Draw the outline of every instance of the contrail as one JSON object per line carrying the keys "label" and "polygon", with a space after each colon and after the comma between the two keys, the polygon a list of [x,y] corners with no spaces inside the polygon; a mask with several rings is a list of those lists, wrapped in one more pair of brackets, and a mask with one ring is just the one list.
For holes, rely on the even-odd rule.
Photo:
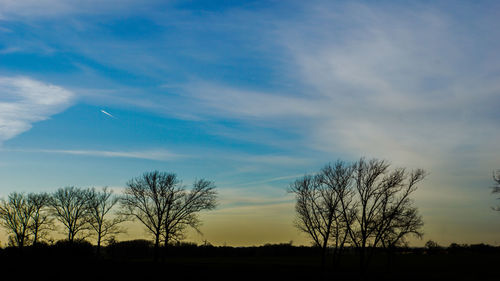
{"label": "contrail", "polygon": [[104,110],[101,109],[100,111],[104,114],[112,118],[116,119],[116,117],[109,113]]}

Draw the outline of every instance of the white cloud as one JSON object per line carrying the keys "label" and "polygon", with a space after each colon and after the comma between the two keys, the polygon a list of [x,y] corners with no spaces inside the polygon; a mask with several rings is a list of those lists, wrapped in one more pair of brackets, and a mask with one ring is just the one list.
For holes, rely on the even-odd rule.
{"label": "white cloud", "polygon": [[74,94],[66,89],[53,85],[44,83],[25,77],[0,77],[0,143],[4,141],[12,138],[30,129],[33,123],[47,119],[51,116],[60,112],[67,108],[73,100]]}

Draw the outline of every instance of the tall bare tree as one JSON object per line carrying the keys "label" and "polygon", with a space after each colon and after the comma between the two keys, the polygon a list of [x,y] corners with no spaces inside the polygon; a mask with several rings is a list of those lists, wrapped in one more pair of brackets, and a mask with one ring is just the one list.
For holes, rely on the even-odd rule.
{"label": "tall bare tree", "polygon": [[113,218],[109,218],[112,209],[119,201],[119,197],[113,195],[113,191],[106,187],[105,187],[100,191],[96,191],[95,188],[89,189],[87,193],[87,206],[89,217],[88,221],[91,228],[95,233],[97,237],[97,254],[100,254],[101,245],[101,241],[111,235],[115,235],[124,231],[117,225],[123,222],[126,218],[119,216],[114,216]]}
{"label": "tall bare tree", "polygon": [[426,175],[425,171],[421,169],[409,172],[402,168],[398,168],[391,171],[389,163],[383,160],[374,159],[367,161],[361,158],[355,165],[354,175],[355,185],[354,189],[356,200],[356,208],[354,214],[355,221],[349,232],[353,243],[360,252],[360,261],[362,269],[366,268],[374,249],[384,243],[394,245],[411,234],[421,237],[420,229],[423,225],[422,217],[418,214],[417,208],[413,206],[410,196],[416,189],[416,184],[423,180]]}
{"label": "tall bare tree", "polygon": [[294,225],[300,230],[308,234],[313,241],[314,245],[321,248],[322,266],[323,268],[325,266],[325,262],[328,243],[330,238],[331,226],[333,222],[333,213],[328,205],[329,204],[322,195],[321,188],[315,180],[314,176],[307,175],[295,181],[290,187],[290,192],[294,193],[297,201],[295,207],[297,214],[297,218]]}
{"label": "tall bare tree", "polygon": [[351,216],[344,216],[343,210],[347,208],[350,201],[347,189],[351,181],[352,169],[349,164],[339,161],[334,165],[326,165],[320,172],[313,176],[307,175],[297,180],[290,186],[289,191],[296,195],[296,206],[297,218],[295,222],[296,227],[310,236],[316,246],[320,248],[322,253],[322,267],[324,267],[328,248],[333,246],[334,263],[336,262],[348,236],[346,225],[351,221],[345,220]]}
{"label": "tall bare tree", "polygon": [[32,245],[36,246],[40,239],[46,235],[48,231],[53,229],[53,219],[50,215],[48,208],[49,207],[51,198],[49,194],[45,193],[29,193],[28,196],[28,203],[32,209],[30,227],[29,226],[30,231],[33,236],[33,240]]}
{"label": "tall bare tree", "polygon": [[204,210],[213,210],[216,206],[216,195],[215,186],[213,182],[202,179],[193,182],[193,188],[187,192],[182,184],[178,184],[170,190],[169,199],[169,203],[164,222],[164,232],[163,236],[166,247],[170,241],[181,241],[184,237],[184,231],[186,227],[191,227],[200,233],[199,227],[201,223],[197,213]]}
{"label": "tall bare tree", "polygon": [[25,246],[29,240],[31,216],[33,212],[33,208],[28,202],[27,195],[20,193],[14,192],[9,195],[7,200],[0,200],[0,215],[1,223],[11,235],[11,239],[15,244],[15,245],[21,248]]}
{"label": "tall bare tree", "polygon": [[88,190],[79,188],[72,186],[68,186],[57,190],[51,197],[50,204],[54,215],[57,220],[63,224],[66,230],[68,240],[71,244],[77,235],[82,233],[85,230],[89,230],[89,213],[87,205],[88,195]]}
{"label": "tall bare tree", "polygon": [[122,209],[122,213],[140,221],[154,237],[155,241],[154,252],[154,259],[157,260],[159,256],[159,251],[161,236],[163,232],[164,222],[168,207],[171,203],[173,195],[171,191],[179,183],[175,175],[157,171],[143,173],[142,176],[132,179],[128,183],[121,201]]}
{"label": "tall bare tree", "polygon": [[129,181],[122,200],[123,213],[139,220],[155,238],[155,260],[158,259],[161,240],[164,240],[168,244],[168,240],[179,238],[186,226],[191,226],[196,227],[199,222],[196,213],[204,209],[212,209],[215,205],[215,192],[213,183],[203,180],[196,181],[193,188],[190,192],[186,192],[182,184],[174,173],[169,173],[154,171],[144,173],[141,177],[135,178]]}
{"label": "tall bare tree", "polygon": [[333,217],[334,221],[332,225],[332,233],[331,237],[333,250],[333,259],[334,265],[338,264],[343,250],[346,243],[349,239],[349,231],[354,218],[354,209],[355,205],[354,198],[354,194],[350,188],[353,182],[352,176],[354,171],[353,166],[343,161],[338,160],[336,163],[326,165],[317,176],[318,180],[332,193],[334,199],[329,199],[332,203],[334,215]]}

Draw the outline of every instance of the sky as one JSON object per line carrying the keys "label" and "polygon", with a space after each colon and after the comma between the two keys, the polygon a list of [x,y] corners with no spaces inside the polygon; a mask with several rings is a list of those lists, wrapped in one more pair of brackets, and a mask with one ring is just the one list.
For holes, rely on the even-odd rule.
{"label": "sky", "polygon": [[[326,164],[337,160],[354,161],[362,157],[389,160],[393,167],[424,168],[429,174],[412,197],[424,219],[424,239],[411,242],[417,246],[431,239],[445,246],[451,243],[486,243],[500,245],[500,213],[491,209],[500,202],[491,194],[492,172],[500,167],[500,52],[500,3],[496,1],[228,1],[92,0],[0,0],[0,198],[12,192],[51,192],[63,186],[108,186],[119,192],[130,179],[152,170],[175,172],[188,187],[195,179],[204,178],[215,182],[219,193],[219,204],[217,210],[201,214],[203,235],[190,232],[189,241],[238,246],[290,242],[307,245],[310,241],[294,227],[294,197],[286,191],[289,184],[302,175],[316,172]],[[124,239],[146,235],[140,225],[133,225]]]}

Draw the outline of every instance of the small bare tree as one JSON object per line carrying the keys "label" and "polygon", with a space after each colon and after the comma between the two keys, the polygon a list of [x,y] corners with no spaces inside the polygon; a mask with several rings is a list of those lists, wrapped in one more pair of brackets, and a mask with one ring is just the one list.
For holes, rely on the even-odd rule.
{"label": "small bare tree", "polygon": [[40,239],[42,239],[46,235],[48,231],[54,229],[53,219],[50,215],[48,207],[49,207],[51,198],[49,194],[45,193],[29,193],[28,196],[28,203],[33,210],[31,214],[30,232],[33,236],[33,246],[36,246]]}
{"label": "small bare tree", "polygon": [[89,214],[87,201],[88,199],[88,190],[74,187],[72,185],[67,187],[58,189],[54,194],[53,192],[50,202],[51,208],[56,219],[63,224],[66,230],[68,240],[71,244],[77,235],[82,233],[84,231],[89,229]]}
{"label": "small bare tree", "polygon": [[[495,184],[492,188],[492,193],[495,194],[500,193],[500,170],[495,171],[497,172],[493,172],[493,179],[495,183]],[[493,210],[498,211],[500,211],[500,204],[499,206],[493,207]],[[500,199],[500,198],[496,198],[499,199]]]}
{"label": "small bare tree", "polygon": [[124,231],[118,225],[126,220],[121,216],[116,216],[112,218],[108,218],[111,213],[112,208],[119,202],[119,198],[113,195],[113,191],[106,187],[105,187],[100,191],[96,191],[95,188],[89,189],[87,193],[87,206],[89,218],[88,222],[91,228],[95,233],[97,237],[97,254],[100,255],[101,244],[102,240],[107,238],[107,237],[115,235]]}
{"label": "small bare tree", "polygon": [[7,230],[11,234],[10,239],[14,244],[20,248],[24,247],[28,243],[30,231],[30,226],[31,216],[33,212],[33,207],[28,203],[28,199],[25,194],[14,192],[9,195],[7,200],[0,200],[0,215],[1,223]]}

